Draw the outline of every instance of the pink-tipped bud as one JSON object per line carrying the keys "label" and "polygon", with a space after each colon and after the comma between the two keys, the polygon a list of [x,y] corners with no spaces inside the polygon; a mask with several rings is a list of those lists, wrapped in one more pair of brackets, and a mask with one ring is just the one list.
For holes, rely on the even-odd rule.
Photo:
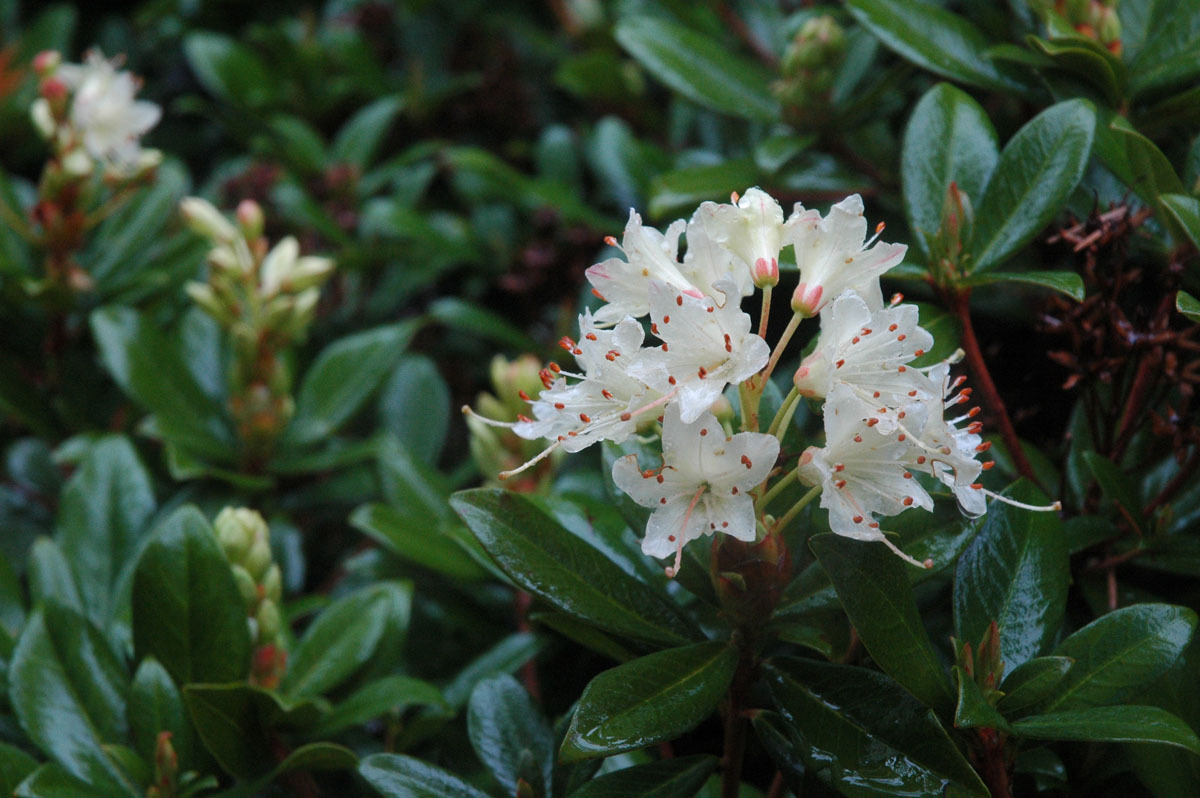
{"label": "pink-tipped bud", "polygon": [[760,288],[772,287],[778,284],[779,280],[779,270],[777,258],[768,259],[759,257],[755,262],[752,272],[754,285]]}
{"label": "pink-tipped bud", "polygon": [[244,199],[238,205],[236,211],[236,218],[243,235],[250,240],[260,237],[263,233],[265,222],[264,212],[259,204],[251,199]]}
{"label": "pink-tipped bud", "polygon": [[796,287],[791,300],[791,307],[794,312],[806,318],[817,315],[822,306],[823,287],[819,285],[809,287],[806,282],[802,282]]}
{"label": "pink-tipped bud", "polygon": [[65,102],[69,94],[69,90],[67,86],[60,78],[50,77],[42,80],[39,86],[39,91],[42,97],[46,98],[52,105],[56,105]]}
{"label": "pink-tipped bud", "polygon": [[42,78],[54,72],[61,63],[62,59],[61,55],[58,51],[50,50],[45,50],[38,53],[32,61],[32,66],[36,74]]}

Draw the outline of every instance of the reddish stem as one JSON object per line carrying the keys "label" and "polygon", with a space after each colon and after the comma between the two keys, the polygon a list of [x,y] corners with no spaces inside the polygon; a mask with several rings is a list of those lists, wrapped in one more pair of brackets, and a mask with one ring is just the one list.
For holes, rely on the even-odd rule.
{"label": "reddish stem", "polygon": [[1001,436],[1018,472],[1037,484],[1037,478],[1025,455],[1004,403],[989,372],[973,328],[969,306],[970,288],[959,291],[948,291],[947,295],[952,309],[959,320],[962,328],[962,345],[967,361],[985,401],[998,421]]}
{"label": "reddish stem", "polygon": [[[534,699],[540,701],[541,697],[540,683],[535,660],[531,658],[521,666],[521,677],[524,687]],[[532,603],[532,596],[524,591],[518,591],[514,598],[514,602],[518,631],[527,632],[531,628],[528,619],[528,613]]]}

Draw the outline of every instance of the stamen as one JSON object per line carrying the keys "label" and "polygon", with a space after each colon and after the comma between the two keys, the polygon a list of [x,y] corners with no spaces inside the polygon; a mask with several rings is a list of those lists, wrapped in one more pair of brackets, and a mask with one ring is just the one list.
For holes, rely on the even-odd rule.
{"label": "stamen", "polygon": [[561,445],[561,439],[555,442],[534,457],[515,469],[501,472],[498,474],[498,478],[503,481],[511,477],[524,471],[543,460]]}
{"label": "stamen", "polygon": [[927,559],[923,562],[918,561],[913,558],[902,551],[885,536],[881,540],[891,551],[905,561],[914,566],[928,570],[932,570],[934,563],[932,559]]}
{"label": "stamen", "polygon": [[473,410],[469,405],[462,405],[461,412],[465,415],[475,418],[490,426],[512,429],[518,422],[506,422],[493,419],[482,415]]}
{"label": "stamen", "polygon": [[1062,509],[1061,501],[1056,500],[1052,504],[1045,506],[1040,506],[1032,505],[1014,500],[980,487],[980,490],[987,496],[993,499],[999,500],[1009,505],[1028,510],[1045,512],[1058,511]]}

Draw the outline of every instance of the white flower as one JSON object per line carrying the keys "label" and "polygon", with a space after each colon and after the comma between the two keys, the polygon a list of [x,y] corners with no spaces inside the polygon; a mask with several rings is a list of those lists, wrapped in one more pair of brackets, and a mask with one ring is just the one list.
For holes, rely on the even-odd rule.
{"label": "white flower", "polygon": [[750,491],[764,480],[773,467],[779,452],[779,442],[774,436],[746,431],[728,438],[717,419],[711,413],[703,412],[691,423],[683,422],[678,406],[670,405],[665,412],[663,430],[663,465],[660,469],[640,470],[635,454],[614,462],[612,474],[614,482],[640,505],[655,509],[648,522],[641,548],[646,555],[657,557],[676,555],[675,566],[666,570],[670,577],[678,572],[682,548],[688,541],[719,531],[744,541],[753,541],[757,535],[754,505]]}
{"label": "white flower", "polygon": [[932,347],[933,337],[918,325],[919,313],[915,305],[903,304],[871,312],[866,301],[854,292],[848,290],[821,312],[821,329],[815,351],[803,360],[794,377],[794,384],[802,395],[820,398],[826,396],[835,385],[844,384],[850,389],[849,396],[859,403],[861,418],[876,417],[880,432],[888,433],[895,428],[898,413],[914,403],[942,397],[941,383],[935,383],[920,370],[906,365]]}
{"label": "white flower", "polygon": [[[848,386],[839,383],[830,390],[824,409],[825,445],[821,450],[811,446],[801,457],[800,479],[807,484],[821,487],[820,505],[828,510],[830,529],[837,534],[862,540],[886,540],[875,517],[896,515],[914,505],[932,511],[932,499],[915,478],[910,462],[914,449],[913,444],[902,431],[885,434],[862,418],[858,410],[858,400]],[[918,422],[925,409],[919,404],[912,414]]]}
{"label": "white flower", "polygon": [[734,262],[734,257],[729,250],[715,241],[711,229],[711,220],[698,210],[687,224],[687,251],[681,269],[682,274],[705,295],[715,298],[722,297],[722,305],[732,300],[736,305],[742,297],[748,296],[754,292],[754,285],[750,271],[743,264]]}
{"label": "white flower", "polygon": [[[986,512],[986,492],[977,480],[985,466],[975,459],[979,453],[989,448],[978,434],[983,423],[969,420],[979,413],[979,407],[973,408],[950,420],[945,420],[943,412],[967,401],[970,395],[970,389],[958,390],[965,378],[961,377],[951,381],[949,377],[949,364],[941,363],[930,370],[930,378],[939,388],[938,394],[930,403],[930,411],[915,440],[919,442],[922,451],[913,455],[913,467],[932,475],[952,489],[963,513],[971,517],[978,517]],[[966,426],[960,429],[957,424],[968,421]]]}
{"label": "white flower", "polygon": [[650,288],[651,331],[663,341],[661,347],[644,350],[630,369],[630,374],[664,394],[673,395],[685,424],[694,421],[719,398],[727,384],[737,384],[753,375],[764,367],[769,357],[769,347],[763,339],[750,332],[751,318],[732,300],[720,307],[710,296],[697,299],[679,292],[672,287],[656,282]]}
{"label": "white flower", "polygon": [[755,285],[776,285],[779,276],[778,259],[786,231],[796,224],[819,222],[819,214],[801,209],[785,223],[782,209],[777,201],[757,187],[750,189],[733,204],[702,203],[695,215],[703,220],[706,231],[713,241],[726,249],[740,261],[740,267],[751,276]]}
{"label": "white flower", "polygon": [[139,82],[128,72],[116,70],[114,61],[106,60],[98,50],[91,50],[82,64],[62,64],[56,73],[73,93],[70,114],[71,123],[81,138],[84,147],[92,157],[114,165],[131,167],[137,163],[140,152],[138,139],[157,123],[161,116],[161,109],[154,103],[133,99],[139,88]]}
{"label": "white flower", "polygon": [[[623,441],[636,430],[638,422],[662,405],[661,394],[629,375],[629,369],[640,349],[644,334],[640,323],[627,317],[610,330],[599,329],[590,315],[580,316],[581,341],[566,339],[561,343],[574,354],[583,373],[579,375],[563,375],[554,380],[531,405],[534,418],[519,421],[511,427],[518,436],[528,439],[548,438],[568,452],[576,452],[601,440]],[[568,383],[567,376],[576,380]]]}
{"label": "white flower", "polygon": [[[631,210],[620,247],[627,258],[612,258],[587,268],[586,275],[596,294],[607,303],[597,311],[594,318],[601,324],[614,323],[628,315],[637,318],[649,312],[649,288],[652,281],[664,282],[680,292],[697,298],[703,296],[703,292],[684,276],[677,258],[678,240],[686,225],[682,220],[674,222],[664,235],[653,228],[643,226],[639,215]],[[609,238],[608,243],[617,247],[615,239]]]}
{"label": "white flower", "polygon": [[794,311],[805,316],[815,315],[827,304],[851,288],[862,294],[867,290],[868,283],[901,262],[906,249],[904,245],[866,242],[867,224],[863,216],[863,204],[859,195],[853,195],[833,206],[825,218],[803,214],[799,205],[795,210],[799,220],[786,231],[787,242],[793,245],[801,279],[793,295],[792,306]]}

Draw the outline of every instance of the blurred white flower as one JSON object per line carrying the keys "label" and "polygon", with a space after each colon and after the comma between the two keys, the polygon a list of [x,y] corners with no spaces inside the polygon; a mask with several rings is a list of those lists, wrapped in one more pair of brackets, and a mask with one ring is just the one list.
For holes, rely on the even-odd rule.
{"label": "blurred white flower", "polygon": [[94,158],[118,167],[133,167],[139,162],[140,150],[139,139],[159,121],[162,111],[156,104],[135,99],[140,83],[130,72],[116,70],[116,61],[107,60],[99,50],[93,49],[87,53],[83,64],[63,63],[55,73],[72,92],[70,120],[87,152]]}

